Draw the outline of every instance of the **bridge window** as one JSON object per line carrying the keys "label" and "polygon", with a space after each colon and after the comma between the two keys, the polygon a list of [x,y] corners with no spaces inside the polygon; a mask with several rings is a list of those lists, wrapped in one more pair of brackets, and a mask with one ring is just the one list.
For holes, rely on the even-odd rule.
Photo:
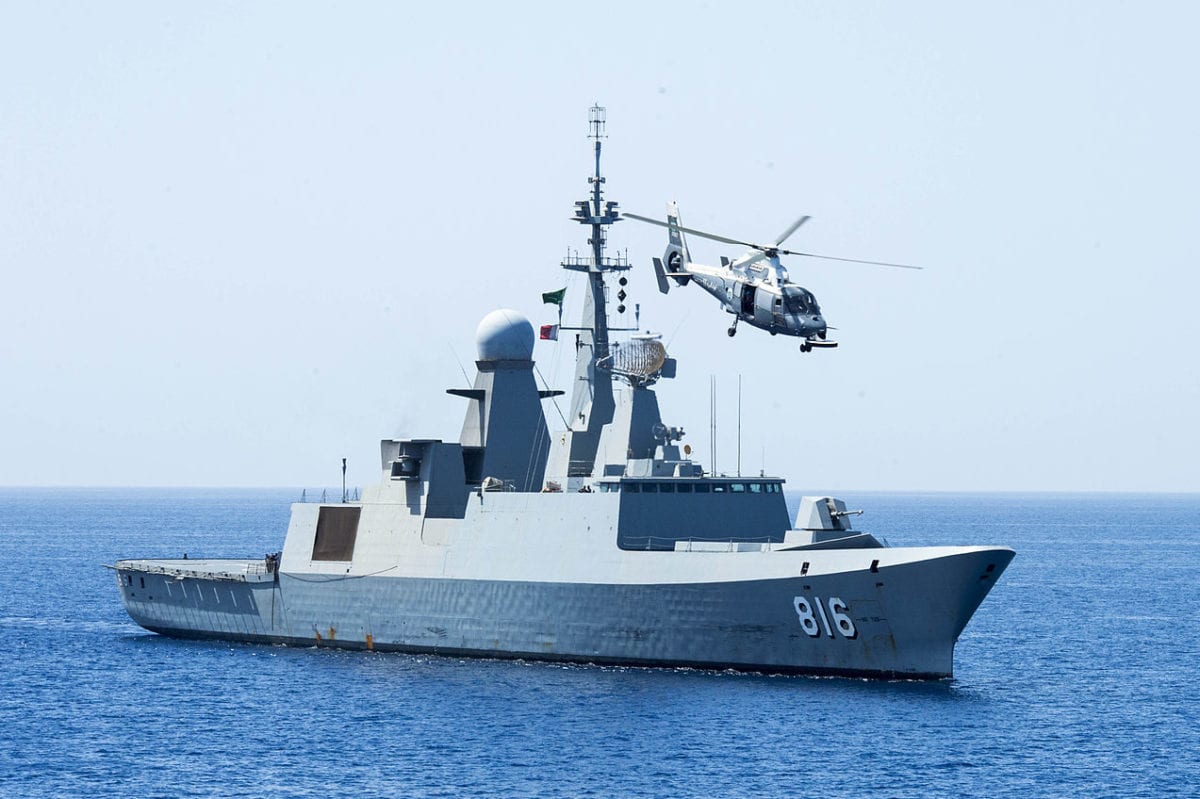
{"label": "bridge window", "polygon": [[746,490],[746,485],[742,483],[730,483],[730,490],[734,493],[744,493]]}
{"label": "bridge window", "polygon": [[748,484],[750,493],[763,493],[763,485],[760,483],[751,483]]}
{"label": "bridge window", "polygon": [[706,483],[697,483],[695,486],[695,493],[709,493],[711,488],[710,484]]}
{"label": "bridge window", "polygon": [[677,485],[676,490],[680,493],[691,493],[694,487],[689,483],[681,483]]}
{"label": "bridge window", "polygon": [[664,483],[659,485],[659,490],[664,493],[674,493],[676,489],[675,484],[671,483]]}
{"label": "bridge window", "polygon": [[636,483],[624,483],[622,490],[625,493],[639,493],[641,487]]}
{"label": "bridge window", "polygon": [[641,486],[644,493],[657,493],[659,489],[658,484],[652,483],[646,483]]}
{"label": "bridge window", "polygon": [[724,493],[729,489],[727,484],[713,484],[712,487],[713,493]]}

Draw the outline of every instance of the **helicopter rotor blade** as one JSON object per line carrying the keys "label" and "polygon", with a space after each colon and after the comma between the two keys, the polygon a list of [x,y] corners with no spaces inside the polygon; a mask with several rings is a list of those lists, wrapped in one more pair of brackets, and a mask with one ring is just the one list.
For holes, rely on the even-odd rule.
{"label": "helicopter rotor blade", "polygon": [[844,262],[916,270],[923,270],[924,267],[912,265],[888,262],[848,258],[804,252],[785,250],[779,250],[779,254],[809,257]]}
{"label": "helicopter rotor blade", "polygon": [[757,244],[725,237],[678,225],[674,225],[654,218],[643,216],[622,210],[621,216],[666,228],[675,228],[685,233],[725,243],[749,247],[760,250],[770,249]]}
{"label": "helicopter rotor blade", "polygon": [[799,218],[780,235],[774,240],[774,245],[777,247],[783,243],[788,238],[801,226],[812,218],[808,215],[804,215]]}
{"label": "helicopter rotor blade", "polygon": [[730,267],[744,268],[770,257],[766,251],[757,251],[752,254],[748,253],[736,259],[729,264]]}
{"label": "helicopter rotor blade", "polygon": [[800,218],[782,235],[775,245],[768,246],[721,236],[680,225],[675,225],[650,217],[643,216],[626,211],[621,211],[621,216],[666,228],[674,228],[684,233],[724,243],[747,247],[762,252],[768,257],[776,257],[780,255],[792,255],[844,262],[923,271],[924,267],[898,263],[848,258],[780,249],[776,246],[811,218],[807,215]]}

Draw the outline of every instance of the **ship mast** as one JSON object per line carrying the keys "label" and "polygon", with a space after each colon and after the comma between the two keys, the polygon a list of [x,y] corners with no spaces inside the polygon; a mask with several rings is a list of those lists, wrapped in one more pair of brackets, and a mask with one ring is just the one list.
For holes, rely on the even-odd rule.
{"label": "ship mast", "polygon": [[608,272],[629,270],[628,259],[620,255],[609,257],[604,255],[608,227],[621,219],[616,202],[603,200],[604,179],[600,166],[602,139],[606,138],[606,109],[596,104],[589,111],[589,138],[594,140],[595,169],[588,179],[591,190],[589,199],[575,202],[574,220],[590,227],[591,257],[569,256],[561,264],[564,269],[586,273],[588,278],[581,327],[564,329],[577,331],[577,357],[571,416],[568,420],[571,434],[568,474],[582,476],[589,474],[594,461],[602,426],[612,421],[614,408],[612,373],[608,369],[597,368],[597,362],[610,354],[610,345],[605,277]]}

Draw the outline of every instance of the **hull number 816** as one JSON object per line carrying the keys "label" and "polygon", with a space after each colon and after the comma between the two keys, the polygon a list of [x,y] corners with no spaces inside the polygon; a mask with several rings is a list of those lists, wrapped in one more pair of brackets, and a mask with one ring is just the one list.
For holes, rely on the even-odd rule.
{"label": "hull number 816", "polygon": [[856,639],[857,632],[853,621],[847,613],[848,607],[844,601],[837,597],[831,597],[825,602],[819,597],[794,596],[793,605],[803,631],[812,637],[818,637],[823,633],[833,639],[836,633],[847,639]]}

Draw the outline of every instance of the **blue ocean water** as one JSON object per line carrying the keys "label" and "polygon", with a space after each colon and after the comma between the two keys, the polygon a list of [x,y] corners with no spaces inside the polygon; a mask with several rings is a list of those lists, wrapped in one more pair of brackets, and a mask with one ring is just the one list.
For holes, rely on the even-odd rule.
{"label": "blue ocean water", "polygon": [[1200,589],[1200,495],[848,495],[849,504],[867,511],[858,525],[899,544],[1005,544],[1019,552],[959,641],[954,681],[927,683],[766,676],[692,670],[607,668],[169,640],[140,630],[124,614],[108,563],[130,556],[256,556],[280,548],[294,491],[0,489],[0,796],[602,796],[1155,797],[1200,795]]}

